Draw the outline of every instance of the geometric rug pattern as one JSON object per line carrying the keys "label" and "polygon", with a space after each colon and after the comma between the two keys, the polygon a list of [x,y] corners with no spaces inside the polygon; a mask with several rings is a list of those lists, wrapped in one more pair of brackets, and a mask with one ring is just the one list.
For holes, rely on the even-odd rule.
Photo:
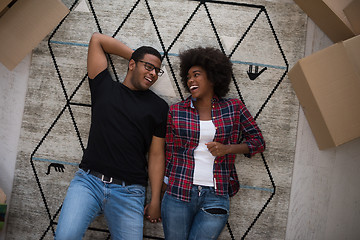
{"label": "geometric rug pattern", "polygon": [[[38,132],[31,145],[21,149],[18,159],[27,158],[27,162],[22,160],[17,160],[32,167],[26,171],[32,175],[26,181],[33,181],[32,186],[38,192],[34,198],[38,203],[36,216],[42,216],[36,227],[36,239],[51,239],[55,231],[57,220],[66,189],[77,168],[87,141],[90,115],[90,100],[86,70],[86,60],[87,42],[91,33],[97,31],[120,39],[134,49],[141,45],[150,45],[155,47],[161,52],[164,74],[151,89],[167,101],[169,105],[186,98],[186,93],[178,80],[178,54],[181,50],[200,45],[210,45],[218,48],[228,56],[234,65],[231,87],[228,97],[237,98],[244,102],[262,130],[267,144],[267,150],[253,159],[247,159],[242,156],[237,157],[237,169],[241,183],[241,190],[231,201],[230,217],[226,227],[220,237],[222,239],[266,238],[266,233],[256,233],[268,228],[279,228],[283,235],[286,222],[286,209],[281,211],[282,226],[266,226],[261,220],[277,212],[278,197],[288,204],[289,190],[284,191],[280,183],[280,194],[275,184],[279,166],[286,166],[287,171],[292,170],[295,136],[285,136],[295,132],[296,127],[298,103],[286,80],[289,64],[282,44],[282,40],[275,28],[266,6],[230,1],[153,1],[147,0],[123,1],[121,8],[108,1],[77,0],[68,4],[71,11],[34,52],[32,66],[35,65],[32,77],[51,78],[52,84],[42,84],[29,90],[28,98],[37,102],[28,103],[24,115],[25,122],[28,114],[34,121],[23,124],[24,132],[21,137],[31,138],[29,127]],[[91,239],[111,239],[103,218],[99,218],[90,226],[84,238]],[[122,81],[126,71],[126,61],[109,55],[111,72],[116,81]],[[164,239],[160,223],[156,225],[145,223],[144,239]],[[52,104],[47,105],[43,99],[30,96],[35,88],[44,92],[45,98],[52,93],[56,96]],[[30,107],[40,104],[45,109],[52,109],[47,117],[40,115]],[[291,147],[280,148],[276,141],[284,142],[286,137],[290,140]],[[297,27],[304,27],[302,14],[298,13]],[[279,101],[286,101],[286,114],[279,105]],[[285,181],[290,188],[291,173],[287,173]],[[278,125],[287,126],[281,131]],[[297,57],[291,55],[292,62]],[[276,204],[270,205],[275,198]]]}

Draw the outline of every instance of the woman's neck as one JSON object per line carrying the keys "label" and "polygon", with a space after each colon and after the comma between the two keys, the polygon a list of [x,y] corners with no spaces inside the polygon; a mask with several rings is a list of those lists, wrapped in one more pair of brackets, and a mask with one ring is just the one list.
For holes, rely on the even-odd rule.
{"label": "woman's neck", "polygon": [[198,111],[200,120],[211,120],[212,114],[211,115],[212,103],[212,98],[207,98],[209,99],[196,99],[198,100],[194,101],[194,105],[197,110]]}

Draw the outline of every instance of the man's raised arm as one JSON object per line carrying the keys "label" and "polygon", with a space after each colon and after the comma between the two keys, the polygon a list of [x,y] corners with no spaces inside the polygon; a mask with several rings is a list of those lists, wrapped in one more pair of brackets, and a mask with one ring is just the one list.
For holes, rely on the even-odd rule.
{"label": "man's raised arm", "polygon": [[111,54],[117,55],[126,59],[129,60],[133,51],[133,50],[124,44],[120,41],[110,36],[98,33],[94,33],[91,38],[89,44],[88,50],[87,67],[88,75],[90,79],[94,78],[102,71],[107,68],[108,64],[106,56],[106,53]]}

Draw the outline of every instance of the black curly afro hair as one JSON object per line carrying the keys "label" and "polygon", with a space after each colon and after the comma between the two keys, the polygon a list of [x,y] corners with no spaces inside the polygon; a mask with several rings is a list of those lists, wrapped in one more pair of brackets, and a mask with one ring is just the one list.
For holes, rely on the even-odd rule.
{"label": "black curly afro hair", "polygon": [[215,94],[219,97],[224,97],[229,91],[229,85],[231,80],[232,72],[232,64],[228,57],[224,54],[218,49],[210,47],[196,47],[198,48],[189,49],[180,53],[180,73],[181,81],[186,90],[189,91],[187,84],[187,77],[189,69],[194,66],[199,66],[203,68],[206,72],[209,81],[213,83],[214,89]]}

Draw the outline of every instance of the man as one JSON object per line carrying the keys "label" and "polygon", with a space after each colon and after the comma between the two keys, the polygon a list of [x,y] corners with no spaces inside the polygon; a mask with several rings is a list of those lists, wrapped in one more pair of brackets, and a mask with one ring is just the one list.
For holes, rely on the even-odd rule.
{"label": "man", "polygon": [[[149,89],[163,72],[160,68],[161,64],[161,56],[158,51],[151,47],[141,47],[134,51],[118,40],[102,34],[94,33],[89,44],[87,66],[91,95],[92,107],[91,124],[87,148],[84,153],[79,170],[70,184],[60,215],[55,238],[59,240],[80,239],[84,236],[86,230],[95,217],[101,214],[105,216],[112,239],[143,239],[143,225],[144,213],[151,222],[156,222],[160,220],[160,194],[164,171],[164,141],[166,130],[166,123],[168,104]],[[107,69],[108,65],[106,53],[117,55],[129,60],[128,71],[123,83],[113,81]],[[144,211],[145,193],[148,177],[149,176],[152,195],[151,200]],[[148,152],[148,162],[145,160]]]}

